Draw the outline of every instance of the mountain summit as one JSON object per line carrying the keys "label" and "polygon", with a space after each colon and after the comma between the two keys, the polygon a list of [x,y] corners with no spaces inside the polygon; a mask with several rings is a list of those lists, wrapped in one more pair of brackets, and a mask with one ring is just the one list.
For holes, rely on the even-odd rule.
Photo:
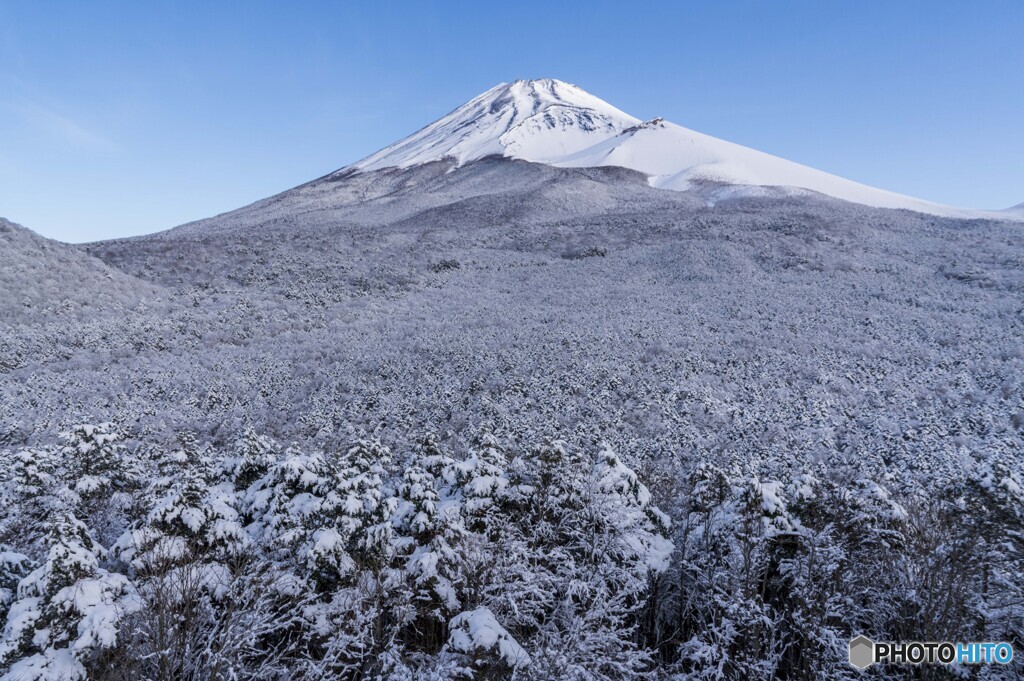
{"label": "mountain summit", "polygon": [[447,158],[461,165],[492,154],[544,163],[555,164],[598,143],[615,137],[640,121],[574,85],[551,79],[521,80],[491,88],[427,127],[357,163],[352,167],[365,171],[391,167],[402,168]]}
{"label": "mountain summit", "polygon": [[425,128],[343,170],[363,173],[388,168],[404,168],[447,159],[457,167],[493,155],[562,167],[620,166],[644,173],[652,187],[683,191],[710,184],[726,187],[729,196],[799,193],[808,190],[856,203],[883,208],[898,208],[955,217],[1007,217],[993,212],[954,208],[868,186],[758,151],[703,134],[657,118],[645,123],[572,84],[553,79],[521,80],[493,87]]}

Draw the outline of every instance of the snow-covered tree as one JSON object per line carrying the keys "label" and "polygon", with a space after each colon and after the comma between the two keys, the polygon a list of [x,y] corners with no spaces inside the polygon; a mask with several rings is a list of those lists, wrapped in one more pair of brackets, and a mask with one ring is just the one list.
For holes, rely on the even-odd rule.
{"label": "snow-covered tree", "polygon": [[293,574],[297,590],[315,595],[315,600],[302,613],[319,661],[313,664],[311,673],[346,676],[368,665],[379,670],[381,656],[405,617],[396,610],[404,600],[401,575],[392,569],[395,547],[391,516],[397,502],[384,491],[382,475],[389,455],[385,449],[370,441],[361,441],[346,450],[334,463],[320,454],[308,454],[292,449],[246,492],[246,513],[255,519],[250,529],[269,557]]}
{"label": "snow-covered tree", "polygon": [[467,537],[458,502],[451,499],[441,499],[435,486],[435,478],[415,461],[406,468],[399,489],[399,503],[395,516],[399,556],[411,588],[412,605],[416,610],[416,620],[412,625],[417,631],[422,647],[432,653],[437,651],[444,639],[444,628],[447,618],[461,610],[465,584],[464,566]]}
{"label": "snow-covered tree", "polygon": [[504,524],[501,511],[503,494],[508,486],[508,481],[506,469],[508,460],[497,438],[491,433],[485,432],[478,438],[467,459],[459,464],[456,469],[457,485],[461,495],[467,528],[484,536],[491,540],[497,540],[501,533]]}
{"label": "snow-covered tree", "polygon": [[13,551],[8,550],[0,545],[0,621],[6,622],[7,615],[10,607],[17,597],[17,588],[22,579],[28,575],[32,568],[32,562],[26,555]]}
{"label": "snow-covered tree", "polygon": [[532,653],[532,672],[543,678],[613,679],[636,678],[648,671],[651,657],[637,642],[638,617],[645,600],[651,577],[665,569],[672,546],[664,536],[668,521],[652,503],[649,492],[608,446],[603,446],[592,466],[561,441],[551,441],[535,448],[512,468],[518,469],[503,498],[508,526],[487,549],[494,564],[488,575],[493,587],[484,589],[485,605],[509,627]]}
{"label": "snow-covered tree", "polygon": [[214,588],[223,564],[246,545],[248,537],[241,525],[234,496],[230,489],[210,485],[204,475],[204,469],[197,465],[187,450],[172,450],[162,458],[159,465],[160,476],[151,483],[149,493],[153,499],[145,518],[140,519],[116,544],[120,558],[142,573],[161,574],[178,567],[198,563],[208,565],[210,588]]}
{"label": "snow-covered tree", "polygon": [[606,442],[602,446],[592,472],[596,496],[595,502],[600,513],[605,510],[608,514],[605,521],[613,543],[609,548],[620,561],[645,576],[649,572],[659,572],[665,569],[673,547],[666,536],[670,528],[670,519],[653,504],[650,492],[632,469],[625,465]]}
{"label": "snow-covered tree", "polygon": [[428,433],[419,440],[414,456],[416,461],[432,476],[440,494],[447,497],[458,481],[458,468],[457,463],[440,444],[436,435],[432,433]]}
{"label": "snow-covered tree", "polygon": [[787,510],[778,483],[762,483],[756,477],[726,470],[707,463],[699,463],[690,474],[687,512],[680,524],[680,537],[677,598],[680,604],[676,635],[680,641],[676,671],[682,679],[773,677],[781,654],[774,612],[764,598],[764,578],[773,571],[775,538],[789,531]]}
{"label": "snow-covered tree", "polygon": [[87,528],[69,511],[57,513],[51,520],[49,534],[51,545],[45,562],[19,583],[16,600],[10,608],[0,648],[0,664],[10,666],[4,680],[65,680],[86,679],[101,653],[117,644],[122,620],[142,606],[131,583],[125,576],[107,571],[101,567],[98,555],[104,549],[93,541]]}
{"label": "snow-covered tree", "polygon": [[[950,513],[959,531],[961,542],[950,547],[946,553],[958,549],[968,556],[975,569],[973,590],[977,600],[973,608],[975,615],[972,630],[980,640],[1021,640],[1024,635],[1024,613],[1019,606],[1024,600],[1024,510],[1024,486],[1020,470],[990,455],[976,455],[964,478],[951,484],[954,496]],[[963,566],[955,572],[962,575],[972,571]]]}
{"label": "snow-covered tree", "polygon": [[267,474],[246,491],[244,506],[246,514],[254,519],[251,530],[269,558],[291,569],[299,580],[307,580],[318,593],[327,594],[355,570],[355,564],[348,552],[347,527],[342,527],[340,520],[344,513],[344,500],[338,489],[335,471],[322,454],[307,454],[290,447],[280,460],[273,464]]}
{"label": "snow-covered tree", "polygon": [[248,489],[251,485],[264,476],[279,457],[279,449],[275,442],[269,438],[259,434],[252,428],[248,426],[236,443],[233,455],[229,458],[226,472],[234,482],[235,489],[240,491]]}
{"label": "snow-covered tree", "polygon": [[122,436],[112,423],[80,424],[61,434],[64,445],[61,450],[62,462],[69,485],[80,497],[85,508],[101,500],[106,500],[115,492],[123,491],[130,484],[131,478],[124,445],[120,443]]}
{"label": "snow-covered tree", "polygon": [[74,494],[60,483],[56,471],[57,459],[53,451],[43,448],[18,450],[9,461],[3,486],[3,504],[0,510],[0,537],[7,543],[29,553],[37,559],[42,557],[47,549],[45,540],[47,520],[55,510],[62,508]]}
{"label": "snow-covered tree", "polygon": [[637,437],[623,456],[604,443],[592,458],[570,441],[550,440],[522,449],[515,438],[527,437],[505,418],[503,445],[487,434],[471,444],[466,459],[456,462],[430,435],[419,441],[396,474],[388,449],[367,438],[328,455],[289,448],[279,459],[254,430],[243,433],[236,448],[221,452],[187,435],[153,461],[132,461],[158,448],[148,443],[125,455],[127,468],[149,466],[154,472],[144,493],[121,508],[129,527],[108,557],[90,526],[75,518],[83,497],[70,487],[60,451],[42,446],[1,459],[4,501],[0,558],[0,613],[6,620],[0,678],[99,678],[106,667],[131,678],[282,678],[401,679],[526,678],[605,679],[856,678],[843,655],[849,637],[865,630],[906,640],[941,636],[1018,640],[1022,630],[1024,496],[1019,472],[1006,451],[967,454],[959,477],[929,473],[874,477],[865,465],[838,469],[836,461],[725,461],[718,465],[664,449],[653,460],[650,445]]}
{"label": "snow-covered tree", "polygon": [[579,476],[579,460],[566,456],[562,444],[553,443],[547,448],[561,479],[547,487],[555,493],[548,516],[558,518],[562,528],[553,543],[544,548],[558,557],[554,565],[556,603],[554,611],[539,633],[545,649],[544,661],[550,674],[561,668],[566,678],[594,678],[611,679],[638,678],[645,674],[651,662],[648,651],[637,645],[639,617],[654,576],[666,569],[673,546],[666,536],[670,521],[652,502],[650,492],[607,444],[602,444],[588,475]]}
{"label": "snow-covered tree", "polygon": [[343,512],[340,521],[345,533],[350,539],[350,550],[363,564],[375,569],[386,564],[393,549],[393,530],[390,520],[398,501],[386,491],[384,482],[391,459],[391,452],[377,440],[361,439],[353,443],[341,456],[336,475],[338,490],[343,499]]}

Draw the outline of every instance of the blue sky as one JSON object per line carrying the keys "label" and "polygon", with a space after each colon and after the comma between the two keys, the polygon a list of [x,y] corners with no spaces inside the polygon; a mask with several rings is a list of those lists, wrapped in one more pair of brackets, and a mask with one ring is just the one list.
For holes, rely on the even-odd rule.
{"label": "blue sky", "polygon": [[886,189],[962,207],[1001,208],[1024,201],[1024,1],[957,2],[722,1],[694,3],[552,2],[153,3],[0,2],[0,214],[51,237],[77,242],[157,231],[244,205],[346,165],[406,135],[502,80],[547,77],[567,79],[639,118],[662,116],[678,124]]}

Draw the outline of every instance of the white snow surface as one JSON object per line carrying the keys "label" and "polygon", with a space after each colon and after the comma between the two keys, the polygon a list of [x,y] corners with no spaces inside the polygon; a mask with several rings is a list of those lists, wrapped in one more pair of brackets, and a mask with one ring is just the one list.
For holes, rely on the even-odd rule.
{"label": "white snow surface", "polygon": [[620,166],[647,174],[649,183],[656,188],[685,191],[698,182],[712,182],[734,186],[727,197],[764,196],[764,187],[779,187],[783,196],[809,190],[855,203],[881,208],[904,209],[949,217],[1006,219],[1024,215],[1024,210],[986,211],[951,207],[864,185],[756,150],[699,133],[658,118],[644,122],[571,84],[549,78],[498,85],[410,136],[342,170],[364,172],[392,168],[403,168],[448,159],[456,167],[492,155],[563,167]]}

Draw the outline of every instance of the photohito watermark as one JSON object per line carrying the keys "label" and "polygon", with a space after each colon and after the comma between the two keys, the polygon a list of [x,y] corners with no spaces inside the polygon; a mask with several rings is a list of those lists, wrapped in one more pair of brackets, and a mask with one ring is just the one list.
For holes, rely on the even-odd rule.
{"label": "photohito watermark", "polygon": [[849,663],[859,669],[864,669],[875,663],[912,664],[1008,664],[1013,660],[1014,652],[1011,644],[1004,642],[875,642],[865,636],[858,636],[849,642]]}

